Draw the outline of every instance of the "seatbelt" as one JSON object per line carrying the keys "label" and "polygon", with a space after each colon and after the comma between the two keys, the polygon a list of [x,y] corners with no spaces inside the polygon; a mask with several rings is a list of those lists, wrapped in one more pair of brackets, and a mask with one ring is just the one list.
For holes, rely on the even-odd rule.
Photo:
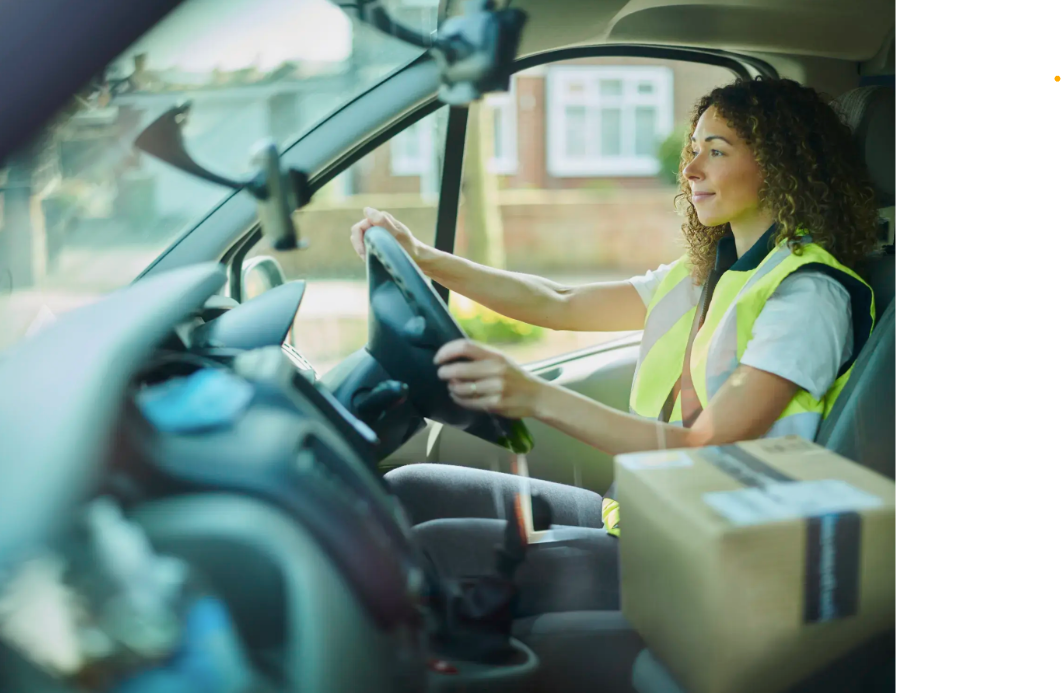
{"label": "seatbelt", "polygon": [[690,428],[703,409],[696,393],[691,374],[691,355],[695,339],[706,318],[706,313],[718,281],[722,273],[716,267],[711,272],[705,284],[695,313],[687,343],[681,375],[676,381],[657,419],[664,423],[669,423],[675,402],[681,396],[683,427]]}

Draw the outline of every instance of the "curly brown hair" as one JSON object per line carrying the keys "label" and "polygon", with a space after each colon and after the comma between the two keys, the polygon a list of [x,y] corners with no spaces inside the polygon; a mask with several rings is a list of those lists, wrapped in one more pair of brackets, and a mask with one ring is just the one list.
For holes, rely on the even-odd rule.
{"label": "curly brown hair", "polygon": [[[797,255],[803,246],[793,241],[803,231],[847,266],[868,255],[878,244],[878,212],[874,191],[864,162],[851,131],[825,99],[815,90],[788,79],[761,79],[743,80],[716,89],[696,102],[691,114],[689,135],[702,115],[712,106],[751,148],[764,180],[758,196],[761,208],[773,210],[777,223],[776,243],[788,242]],[[714,264],[717,245],[730,225],[707,226],[700,223],[691,201],[690,181],[680,175],[680,191],[674,202],[685,218],[682,227],[694,281],[701,286]],[[687,136],[682,153],[680,172],[692,160],[691,145]]]}

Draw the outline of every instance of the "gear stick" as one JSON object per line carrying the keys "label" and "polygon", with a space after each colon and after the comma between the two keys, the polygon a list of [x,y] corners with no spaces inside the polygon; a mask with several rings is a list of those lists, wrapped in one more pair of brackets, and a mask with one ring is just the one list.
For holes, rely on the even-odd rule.
{"label": "gear stick", "polygon": [[[510,643],[511,631],[518,592],[514,582],[515,573],[527,556],[527,537],[520,521],[519,497],[515,496],[507,509],[507,515],[502,544],[496,548],[496,574],[458,579],[445,600],[445,616],[435,640],[435,647],[440,654],[451,658],[493,664],[504,664],[520,654]],[[551,526],[552,510],[545,499],[535,495],[531,497],[534,530],[545,530]]]}

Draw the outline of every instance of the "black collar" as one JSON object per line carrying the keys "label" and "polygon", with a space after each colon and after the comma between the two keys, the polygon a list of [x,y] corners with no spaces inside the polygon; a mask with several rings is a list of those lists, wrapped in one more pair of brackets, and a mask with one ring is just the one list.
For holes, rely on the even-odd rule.
{"label": "black collar", "polygon": [[724,272],[729,270],[740,271],[749,271],[757,268],[775,246],[776,223],[769,228],[745,254],[738,259],[735,246],[735,240],[731,232],[727,232],[719,241],[717,246],[715,268],[716,272]]}

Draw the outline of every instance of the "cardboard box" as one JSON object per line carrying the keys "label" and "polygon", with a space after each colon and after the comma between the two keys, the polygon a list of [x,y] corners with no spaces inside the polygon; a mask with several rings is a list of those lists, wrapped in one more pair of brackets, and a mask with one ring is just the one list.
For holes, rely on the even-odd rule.
{"label": "cardboard box", "polygon": [[895,627],[895,485],[890,480],[803,439],[793,437],[743,443],[731,446],[622,455],[615,459],[620,510],[622,611],[651,649],[689,693],[778,693],[877,635]]}

